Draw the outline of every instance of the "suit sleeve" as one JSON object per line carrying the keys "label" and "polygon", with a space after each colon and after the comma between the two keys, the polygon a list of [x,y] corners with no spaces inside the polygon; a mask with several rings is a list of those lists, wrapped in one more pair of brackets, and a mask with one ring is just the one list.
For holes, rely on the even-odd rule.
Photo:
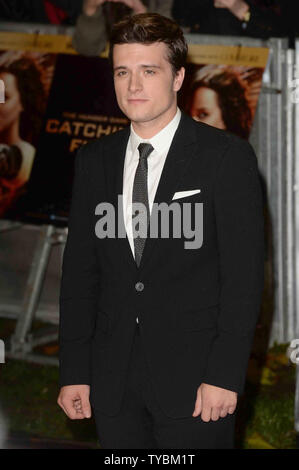
{"label": "suit sleeve", "polygon": [[214,191],[214,206],[216,222],[219,256],[220,295],[218,325],[218,335],[215,340],[209,355],[205,376],[203,382],[237,392],[241,394],[244,388],[249,357],[257,320],[260,310],[264,279],[264,228],[262,191],[259,176],[256,157],[251,145],[243,139],[232,136],[232,141],[224,155],[217,173]]}
{"label": "suit sleeve", "polygon": [[94,332],[97,302],[100,285],[100,275],[96,260],[94,237],[94,228],[92,224],[92,208],[89,201],[87,174],[85,168],[86,160],[85,149],[83,146],[75,156],[75,168],[68,224],[68,234],[63,256],[61,281],[59,301],[60,311],[59,334],[59,378],[60,386],[78,384],[90,384],[90,358],[91,340]]}

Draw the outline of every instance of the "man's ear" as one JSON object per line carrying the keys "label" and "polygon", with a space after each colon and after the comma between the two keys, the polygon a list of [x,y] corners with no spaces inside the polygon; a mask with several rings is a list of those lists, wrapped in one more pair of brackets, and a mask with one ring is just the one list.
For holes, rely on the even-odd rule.
{"label": "man's ear", "polygon": [[174,80],[173,87],[173,91],[174,91],[178,92],[182,86],[185,75],[185,68],[183,67],[181,67],[181,69],[177,71]]}

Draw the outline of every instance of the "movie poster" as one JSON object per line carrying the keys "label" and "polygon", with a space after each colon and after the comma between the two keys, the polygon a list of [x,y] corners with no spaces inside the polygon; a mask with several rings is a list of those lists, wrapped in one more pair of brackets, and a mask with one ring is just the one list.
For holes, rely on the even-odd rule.
{"label": "movie poster", "polygon": [[[71,195],[75,154],[78,148],[90,141],[120,130],[130,123],[118,107],[115,95],[112,75],[107,56],[108,48],[98,57],[86,57],[77,55],[71,46],[71,39],[66,36],[52,36],[17,33],[0,33],[0,78],[5,86],[5,102],[0,104],[0,217],[32,223],[49,223],[57,225],[66,225]],[[189,45],[189,54],[183,86],[178,95],[178,105],[194,119],[235,133],[248,140],[262,82],[263,71],[267,63],[268,49],[225,46]]]}
{"label": "movie poster", "polygon": [[38,143],[43,124],[47,103],[57,56],[32,52],[10,51],[0,52],[0,78],[4,87],[4,101],[0,106],[0,216],[4,215],[26,191],[36,156]]}
{"label": "movie poster", "polygon": [[268,59],[268,48],[235,47],[231,46],[191,45],[189,49],[189,59],[186,69],[185,78],[178,101],[181,108],[194,119],[233,133],[245,139],[249,138],[257,105],[262,82],[263,74]]}
{"label": "movie poster", "polygon": [[17,33],[0,33],[0,78],[5,84],[5,102],[0,104],[0,217],[32,223],[49,223],[66,225],[71,195],[75,153],[80,146],[92,140],[117,131],[130,123],[118,107],[114,91],[113,80],[107,57],[85,57],[77,55],[70,45],[70,38],[63,36],[52,36]]}
{"label": "movie poster", "polygon": [[27,196],[18,205],[18,210],[26,215],[27,219],[59,224],[66,221],[69,208],[73,177],[74,157],[79,147],[90,141],[117,131],[127,125],[128,121],[119,109],[115,97],[112,77],[107,58],[102,58],[58,54],[56,60],[56,65],[42,131],[40,135],[37,158],[33,169]]}

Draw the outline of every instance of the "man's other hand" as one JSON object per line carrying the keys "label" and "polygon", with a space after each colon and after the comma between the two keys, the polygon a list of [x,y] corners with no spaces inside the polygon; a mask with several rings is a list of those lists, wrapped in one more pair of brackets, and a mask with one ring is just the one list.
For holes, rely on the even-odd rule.
{"label": "man's other hand", "polygon": [[123,3],[124,4],[133,10],[134,14],[146,13],[147,11],[147,9],[141,0],[107,0],[111,2]]}
{"label": "man's other hand", "polygon": [[221,417],[225,417],[228,413],[233,414],[235,410],[237,403],[237,393],[226,389],[203,383],[202,383],[197,391],[197,397],[194,411],[192,416],[195,417],[199,416],[200,414],[203,421],[207,422],[211,420],[216,421]]}
{"label": "man's other hand", "polygon": [[84,0],[83,7],[83,11],[87,16],[91,16],[94,15],[98,7],[106,2],[106,0]]}
{"label": "man's other hand", "polygon": [[116,3],[122,3],[127,6],[133,10],[134,14],[144,13],[147,12],[147,8],[144,5],[141,0],[84,0],[83,8],[83,12],[88,16],[93,16],[97,10],[98,7],[102,5],[106,2]]}
{"label": "man's other hand", "polygon": [[243,0],[214,0],[214,7],[217,8],[225,8],[227,9],[240,20],[242,21],[245,15],[249,9],[249,6],[247,2]]}
{"label": "man's other hand", "polygon": [[241,21],[243,22],[245,14],[249,11],[249,7],[248,3],[243,0],[214,0],[214,7],[217,8],[226,8]]}
{"label": "man's other hand", "polygon": [[71,419],[82,419],[91,417],[91,408],[89,399],[90,389],[90,385],[73,385],[63,386],[60,391],[57,401],[58,405],[62,408],[66,415]]}

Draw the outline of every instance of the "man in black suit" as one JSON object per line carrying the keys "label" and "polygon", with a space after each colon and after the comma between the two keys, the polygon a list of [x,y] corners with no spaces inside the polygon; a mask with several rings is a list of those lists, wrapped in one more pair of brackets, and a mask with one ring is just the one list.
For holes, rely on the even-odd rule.
{"label": "man in black suit", "polygon": [[157,14],[139,14],[117,23],[112,33],[110,53],[118,105],[131,121],[131,125],[113,134],[94,141],[81,148],[76,157],[68,237],[64,253],[60,299],[60,391],[58,403],[72,420],[90,417],[92,409],[96,422],[99,440],[103,448],[233,448],[236,398],[243,391],[248,360],[263,290],[263,216],[261,191],[255,154],[249,143],[227,132],[193,120],[177,107],[177,94],[184,79],[187,45],[182,32],[175,22]]}

